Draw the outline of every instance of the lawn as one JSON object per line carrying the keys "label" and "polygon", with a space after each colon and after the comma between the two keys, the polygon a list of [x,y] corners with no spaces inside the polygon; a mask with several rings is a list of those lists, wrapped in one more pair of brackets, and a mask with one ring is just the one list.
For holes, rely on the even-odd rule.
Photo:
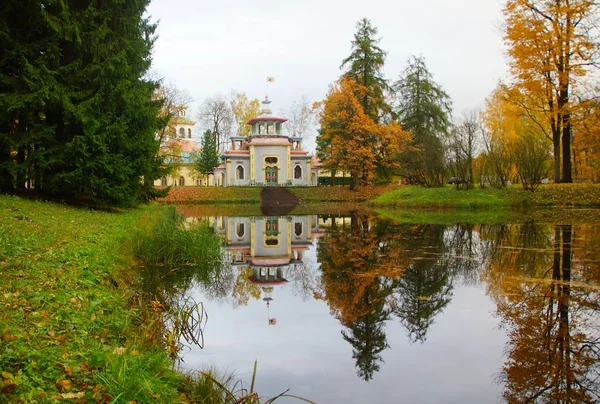
{"label": "lawn", "polygon": [[56,400],[76,399],[80,402],[168,402],[177,399],[180,376],[172,370],[172,363],[163,347],[152,343],[146,336],[150,324],[146,321],[144,304],[136,299],[131,286],[136,279],[136,270],[132,269],[132,259],[127,247],[127,236],[144,215],[162,207],[152,205],[122,213],[110,213],[78,209],[50,203],[23,200],[16,197],[0,196],[0,325],[2,353],[0,357],[0,402],[52,402]]}
{"label": "lawn", "polygon": [[456,208],[460,209],[479,208],[539,207],[565,207],[569,206],[586,207],[600,207],[600,184],[550,184],[542,185],[534,192],[526,191],[515,185],[505,189],[486,188],[482,189],[477,187],[471,190],[457,190],[450,185],[443,188],[426,188],[415,186],[404,186],[387,192],[373,199],[370,203],[377,206],[390,206],[424,208]]}
{"label": "lawn", "polygon": [[260,187],[212,187],[191,186],[187,187],[172,187],[166,197],[158,199],[158,202],[176,204],[256,204],[260,203]]}

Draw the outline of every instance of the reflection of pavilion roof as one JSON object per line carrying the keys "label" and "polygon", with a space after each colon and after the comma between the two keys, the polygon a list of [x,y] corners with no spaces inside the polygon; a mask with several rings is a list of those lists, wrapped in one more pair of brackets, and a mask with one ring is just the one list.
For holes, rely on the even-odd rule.
{"label": "reflection of pavilion roof", "polygon": [[289,281],[284,278],[276,280],[260,280],[253,276],[251,276],[248,278],[251,283],[261,285],[282,285],[288,283],[288,282]]}

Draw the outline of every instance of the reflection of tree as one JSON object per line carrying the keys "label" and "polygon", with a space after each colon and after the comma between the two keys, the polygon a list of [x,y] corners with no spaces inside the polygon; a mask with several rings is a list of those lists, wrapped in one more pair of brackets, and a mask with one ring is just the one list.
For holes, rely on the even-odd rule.
{"label": "reflection of tree", "polygon": [[401,251],[391,246],[393,234],[387,231],[385,223],[372,224],[372,218],[366,213],[354,213],[351,218],[350,226],[332,227],[331,231],[321,238],[318,246],[317,255],[322,268],[321,287],[331,311],[348,330],[342,332],[343,338],[353,346],[353,357],[356,361],[357,374],[367,382],[379,368],[379,362],[383,361],[381,352],[388,347],[384,330],[385,322],[389,317],[389,312],[386,308],[386,301],[392,290],[392,283],[386,279],[397,277],[400,273]]}
{"label": "reflection of tree", "polygon": [[259,285],[252,283],[249,279],[252,275],[252,268],[245,266],[239,269],[231,294],[232,298],[232,303],[234,307],[243,306],[247,305],[251,298],[258,300],[261,295],[261,289]]}
{"label": "reflection of tree", "polygon": [[[353,346],[353,357],[356,361],[357,371],[358,376],[366,381],[370,380],[375,372],[379,371],[380,366],[378,362],[384,362],[380,352],[389,347],[386,340],[386,336],[384,328],[385,322],[389,317],[389,313],[384,307],[385,301],[380,298],[381,290],[377,283],[372,283],[365,292],[359,304],[370,308],[368,312],[348,325],[348,331],[342,331],[343,338]],[[376,297],[371,302],[371,294]]]}
{"label": "reflection of tree", "polygon": [[[446,248],[444,241],[444,228],[440,226],[424,225],[410,231],[412,236],[407,238],[407,246],[406,250],[416,257],[414,261],[395,283],[394,296],[391,302],[393,313],[398,316],[401,322],[407,330],[411,340],[423,342],[426,338],[426,334],[436,315],[450,302],[452,286],[448,265],[449,260],[440,259]],[[429,255],[436,255],[435,259]]]}
{"label": "reflection of tree", "polygon": [[[509,341],[507,345],[507,360],[501,372],[501,379],[505,386],[504,397],[509,403],[548,402],[564,403],[595,402],[600,400],[599,370],[600,356],[600,334],[597,322],[599,293],[590,289],[572,285],[573,276],[572,225],[554,226],[554,248],[551,255],[546,252],[546,259],[531,260],[531,267],[522,267],[517,264],[520,260],[502,260],[503,264],[511,261],[515,266],[511,268],[490,265],[489,272],[504,271],[504,276],[489,276],[490,280],[498,282],[491,290],[498,302],[498,312],[509,330]],[[525,251],[537,251],[536,255],[540,258],[536,234],[541,228],[524,224],[520,230],[522,244],[518,247]],[[500,248],[495,251],[497,256],[514,254],[513,250]]]}

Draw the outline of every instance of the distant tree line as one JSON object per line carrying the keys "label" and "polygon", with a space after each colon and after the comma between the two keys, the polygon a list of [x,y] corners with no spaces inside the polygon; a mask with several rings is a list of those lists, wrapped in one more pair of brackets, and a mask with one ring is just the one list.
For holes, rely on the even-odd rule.
{"label": "distant tree line", "polygon": [[572,182],[574,178],[600,182],[600,119],[597,92],[592,83],[583,80],[591,67],[596,65],[598,51],[597,4],[583,0],[573,1],[556,8],[540,0],[508,0],[504,10],[506,22],[505,40],[509,48],[511,75],[509,84],[501,83],[487,100],[484,110],[464,110],[459,118],[453,116],[452,101],[430,72],[423,57],[411,57],[397,81],[391,82],[382,75],[386,53],[379,45],[378,31],[367,18],[358,21],[350,55],[342,61],[342,75],[331,87],[327,97],[320,105],[320,127],[317,142],[317,154],[324,168],[333,172],[351,173],[351,188],[375,182],[389,182],[393,179],[429,187],[442,186],[449,182],[467,190],[475,185],[504,187],[511,181],[521,183],[527,189],[533,190],[554,170],[554,182]]}

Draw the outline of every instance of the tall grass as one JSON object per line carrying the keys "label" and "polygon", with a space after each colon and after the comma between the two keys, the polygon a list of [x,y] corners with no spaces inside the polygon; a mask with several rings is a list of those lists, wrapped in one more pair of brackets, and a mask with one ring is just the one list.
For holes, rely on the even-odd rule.
{"label": "tall grass", "polygon": [[174,206],[166,206],[154,225],[149,228],[147,225],[140,228],[133,234],[133,249],[136,256],[139,260],[148,265],[161,265],[172,267],[187,264],[193,265],[204,264],[213,264],[221,260],[221,239],[207,226],[202,223],[186,229],[183,217],[179,215]]}

